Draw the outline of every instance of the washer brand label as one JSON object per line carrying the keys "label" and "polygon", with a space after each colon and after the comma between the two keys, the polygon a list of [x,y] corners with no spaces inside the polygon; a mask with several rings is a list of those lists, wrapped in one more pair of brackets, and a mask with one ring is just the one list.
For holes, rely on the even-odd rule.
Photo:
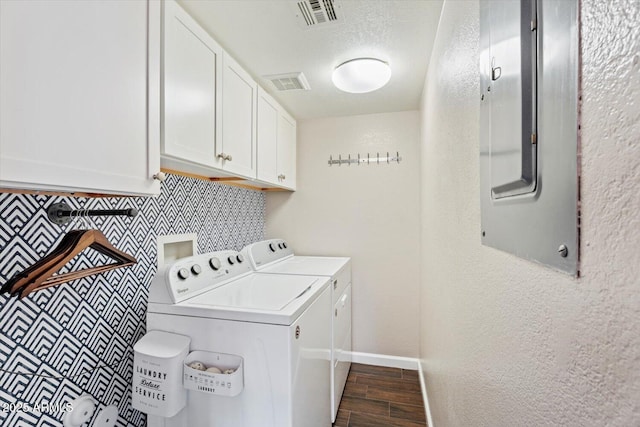
{"label": "washer brand label", "polygon": [[177,293],[180,294],[188,291],[190,289],[188,288],[180,288],[182,289],[177,289]]}

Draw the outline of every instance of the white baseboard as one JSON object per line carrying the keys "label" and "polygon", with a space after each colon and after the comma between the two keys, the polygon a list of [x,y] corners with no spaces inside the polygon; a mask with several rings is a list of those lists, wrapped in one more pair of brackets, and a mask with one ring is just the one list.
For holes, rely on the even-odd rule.
{"label": "white baseboard", "polygon": [[427,425],[430,427],[434,427],[434,426],[430,409],[429,399],[428,398],[426,386],[426,381],[424,377],[424,373],[421,365],[421,361],[418,359],[417,364],[418,362],[418,371],[421,389],[426,413]]}
{"label": "white baseboard", "polygon": [[352,358],[352,362],[357,363],[379,366],[398,368],[410,370],[418,370],[419,366],[419,362],[417,358],[404,357],[360,352],[351,352]]}

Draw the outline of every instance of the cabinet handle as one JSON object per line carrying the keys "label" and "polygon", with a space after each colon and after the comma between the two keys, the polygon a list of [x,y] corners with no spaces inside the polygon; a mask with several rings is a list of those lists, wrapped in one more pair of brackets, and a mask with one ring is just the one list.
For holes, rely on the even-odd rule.
{"label": "cabinet handle", "polygon": [[345,295],[347,294],[343,295],[340,301],[341,301],[342,307],[344,307],[347,300],[347,295]]}
{"label": "cabinet handle", "polygon": [[155,174],[154,173],[153,178],[154,180],[158,180],[160,182],[164,182],[166,179],[166,174],[163,172],[159,172]]}
{"label": "cabinet handle", "polygon": [[231,161],[232,160],[232,156],[224,153],[221,153],[217,155],[217,157],[222,159],[223,160]]}

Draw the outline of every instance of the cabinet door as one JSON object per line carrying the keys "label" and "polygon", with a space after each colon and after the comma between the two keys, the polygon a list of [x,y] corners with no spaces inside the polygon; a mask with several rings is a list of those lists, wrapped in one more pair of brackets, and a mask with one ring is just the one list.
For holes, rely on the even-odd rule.
{"label": "cabinet door", "polygon": [[257,135],[257,154],[258,158],[257,169],[257,179],[271,183],[278,183],[277,150],[279,106],[272,97],[267,94],[261,87],[258,91]]}
{"label": "cabinet door", "polygon": [[222,65],[222,49],[188,14],[173,1],[165,1],[164,6],[164,123],[163,154],[202,165],[220,167],[222,163],[216,156],[215,148],[220,139],[220,125],[221,111],[216,90],[220,85]]}
{"label": "cabinet door", "polygon": [[263,89],[259,87],[258,98],[257,137],[258,153],[258,179],[282,187],[295,190],[296,182],[296,121],[269,95]]}
{"label": "cabinet door", "polygon": [[229,55],[225,54],[224,58],[222,96],[222,144],[216,155],[223,159],[223,170],[250,178],[256,178],[256,133],[255,129],[257,94],[257,84]]}
{"label": "cabinet door", "polygon": [[0,158],[0,187],[38,190],[126,194],[159,194],[159,184],[151,177],[159,170],[159,72],[160,12],[158,2],[61,1],[0,1]]}
{"label": "cabinet door", "polygon": [[282,186],[289,189],[295,190],[296,186],[296,121],[283,110],[281,110],[278,119],[277,165],[278,175],[278,183]]}

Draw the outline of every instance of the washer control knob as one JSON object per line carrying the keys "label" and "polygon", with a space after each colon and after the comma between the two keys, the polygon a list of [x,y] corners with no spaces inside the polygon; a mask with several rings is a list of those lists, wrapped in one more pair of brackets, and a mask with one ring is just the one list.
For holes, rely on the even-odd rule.
{"label": "washer control knob", "polygon": [[279,243],[278,246],[280,249],[283,249],[283,243]]}
{"label": "washer control knob", "polygon": [[228,259],[229,264],[232,265],[235,263],[235,259],[234,256],[229,256]]}
{"label": "washer control knob", "polygon": [[190,274],[189,272],[190,271],[185,268],[181,268],[178,272],[177,274],[180,279],[184,280],[188,278]]}
{"label": "washer control knob", "polygon": [[286,243],[287,242],[282,242],[282,245],[285,250],[287,247],[288,247]]}
{"label": "washer control knob", "polygon": [[244,260],[244,258],[242,254],[238,254],[236,258],[238,263],[242,263]]}
{"label": "washer control knob", "polygon": [[276,245],[274,243],[270,243],[269,245],[269,249],[273,252],[277,251],[276,250]]}
{"label": "washer control knob", "polygon": [[209,260],[209,264],[210,266],[213,270],[217,270],[221,267],[221,263],[219,259],[214,257]]}
{"label": "washer control knob", "polygon": [[195,275],[199,275],[202,271],[202,269],[199,264],[194,264],[191,268],[191,272]]}

